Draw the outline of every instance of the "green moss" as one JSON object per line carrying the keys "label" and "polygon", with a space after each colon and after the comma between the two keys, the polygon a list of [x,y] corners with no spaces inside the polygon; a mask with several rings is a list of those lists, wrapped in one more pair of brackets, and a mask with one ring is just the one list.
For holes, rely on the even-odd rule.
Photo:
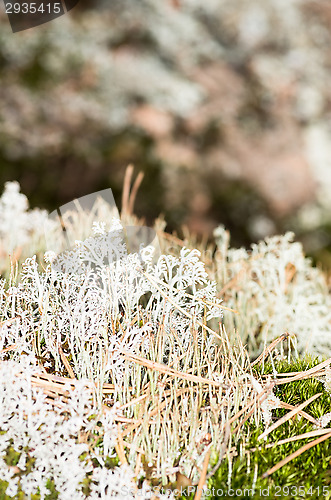
{"label": "green moss", "polygon": [[[268,477],[262,475],[276,464],[315,438],[300,440],[267,448],[268,443],[276,443],[283,439],[314,430],[313,424],[303,418],[296,418],[283,424],[269,434],[267,440],[261,443],[258,438],[265,428],[262,423],[258,426],[252,421],[246,422],[241,436],[233,444],[231,461],[224,459],[214,476],[209,480],[208,487],[210,494],[206,498],[286,498],[295,500],[301,498],[331,498],[331,450],[329,439],[313,447],[288,463]],[[321,382],[313,378],[277,385],[273,392],[283,401],[296,406],[305,401],[313,395],[322,392],[321,396],[306,407],[305,411],[317,418],[330,411],[331,398]],[[289,363],[284,361],[275,364],[278,373],[293,372],[307,370],[319,363],[318,359],[307,358]],[[21,453],[14,450],[10,443],[5,458],[6,464],[16,467]],[[46,500],[56,500],[59,496],[52,478],[47,481],[49,492]],[[272,373],[272,365],[268,363],[255,369],[255,375],[259,376]],[[10,497],[6,494],[8,483],[0,480],[0,498],[5,500]],[[84,495],[89,496],[91,480],[87,474],[82,486]],[[273,420],[276,421],[289,410],[278,409],[273,411]],[[20,477],[31,471],[33,467],[33,459],[28,459],[27,470],[16,473]],[[118,464],[118,460],[108,458],[105,467],[112,468]],[[19,486],[19,491],[15,499],[25,499],[24,495]],[[187,493],[182,498],[193,498],[195,493]],[[40,500],[40,493],[31,497],[35,500]]]}
{"label": "green moss", "polygon": [[47,500],[56,500],[59,498],[59,494],[56,490],[55,485],[53,480],[49,479],[48,480],[46,484],[47,487],[50,492],[46,497]]}
{"label": "green moss", "polygon": [[[285,423],[269,434],[266,441],[262,442],[257,439],[264,429],[262,424],[257,428],[253,421],[245,424],[242,436],[235,445],[231,461],[224,459],[220,467],[208,483],[209,494],[207,498],[219,499],[234,498],[266,498],[270,499],[285,498],[294,500],[302,498],[313,499],[324,498],[331,499],[331,448],[329,439],[313,447],[288,463],[268,477],[263,478],[263,474],[282,460],[315,438],[303,439],[267,448],[268,443],[276,443],[281,440],[314,430],[313,424],[303,418],[296,418]],[[317,418],[331,410],[331,401],[329,393],[325,391],[322,383],[315,379],[307,379],[277,386],[274,392],[282,401],[294,405],[302,403],[315,394],[322,392],[321,396],[307,406],[304,410],[311,415]],[[289,363],[285,362],[278,363],[275,367],[278,373],[283,373],[307,370],[318,364],[321,360],[308,358]],[[272,365],[268,363],[262,368],[256,368],[256,374],[272,374]],[[277,420],[289,411],[278,409],[273,411],[273,421]],[[194,494],[185,494],[182,498],[194,498]]]}
{"label": "green moss", "polygon": [[14,450],[12,446],[10,446],[7,450],[7,451],[6,455],[4,459],[7,465],[10,466],[16,466],[19,460],[21,453]]}

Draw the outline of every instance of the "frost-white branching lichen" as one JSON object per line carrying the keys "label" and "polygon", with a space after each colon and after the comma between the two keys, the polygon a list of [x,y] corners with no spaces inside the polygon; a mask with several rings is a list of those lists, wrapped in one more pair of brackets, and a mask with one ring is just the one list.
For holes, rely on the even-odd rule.
{"label": "frost-white branching lichen", "polygon": [[[41,269],[35,256],[24,260],[17,282],[2,280],[0,290],[1,311],[0,316],[0,349],[2,358],[18,362],[25,353],[42,360],[44,368],[52,368],[56,373],[63,372],[63,356],[67,359],[66,369],[77,379],[93,381],[96,387],[94,399],[99,410],[104,403],[102,389],[105,383],[112,384],[113,402],[117,400],[129,408],[126,418],[134,416],[135,408],[129,401],[145,387],[147,372],[134,363],[136,359],[142,364],[154,363],[190,371],[192,357],[199,359],[200,373],[206,370],[204,356],[212,360],[215,356],[216,345],[215,338],[208,330],[208,320],[222,317],[221,300],[216,297],[216,283],[210,280],[197,250],[183,248],[178,256],[162,255],[155,260],[152,247],[141,248],[139,252],[128,253],[119,220],[114,219],[111,223],[94,223],[94,234],[82,241],[76,241],[74,247],[58,255],[47,253],[47,264]],[[196,438],[211,432],[208,414],[199,416],[196,398],[189,398],[185,408],[176,402],[176,392],[169,398],[169,406],[184,415],[172,421],[160,420],[160,426],[152,426],[146,438],[138,432],[134,438],[139,442],[132,447],[131,465],[136,457],[135,449],[145,445],[145,439],[151,440],[153,444],[146,452],[155,465],[154,477],[173,477],[177,469],[191,471],[193,463],[200,466],[207,448],[202,447],[200,455],[196,455]],[[158,374],[153,372],[149,376],[162,397],[168,396],[159,383]],[[104,447],[111,451],[111,435],[105,431],[106,423],[102,422]],[[195,427],[188,436],[184,422],[194,415]],[[112,472],[98,472],[101,482],[113,481]],[[162,439],[176,426],[176,437],[173,442]],[[178,462],[178,457],[184,440],[187,447]],[[163,443],[162,453],[158,444],[161,438]],[[216,374],[222,380],[219,369],[215,367]],[[222,398],[222,391],[217,390],[218,398]],[[178,394],[186,394],[184,386]],[[203,349],[197,353],[196,348],[203,345]],[[154,418],[161,419],[159,411]],[[207,375],[213,377],[209,367]],[[15,344],[15,349],[6,349]],[[147,400],[146,411],[150,411]],[[221,381],[215,384],[221,387]]]}
{"label": "frost-white branching lichen", "polygon": [[266,342],[270,341],[287,331],[296,337],[298,351],[324,355],[329,353],[331,342],[331,299],[325,277],[321,270],[313,267],[309,259],[304,256],[302,246],[299,242],[295,242],[293,233],[271,237],[252,246],[251,250],[228,248],[228,232],[221,226],[215,233],[218,249],[215,259],[215,267],[211,274],[218,281],[220,288],[225,287],[224,298],[225,304],[239,311],[239,315],[226,314],[224,320],[228,333],[237,330],[244,341],[248,343],[251,352],[255,353],[262,349]]}
{"label": "frost-white branching lichen", "polygon": [[[11,498],[21,491],[29,498],[37,493],[42,500],[51,493],[51,482],[60,499],[64,500],[88,498],[92,500],[114,497],[118,499],[150,498],[150,487],[144,483],[142,491],[138,489],[134,479],[134,472],[127,466],[118,466],[111,469],[104,466],[106,457],[114,456],[114,447],[116,442],[117,428],[114,419],[117,411],[115,407],[100,414],[91,401],[91,393],[88,389],[90,384],[88,380],[70,381],[66,389],[68,397],[64,400],[48,398],[42,389],[36,387],[34,377],[41,374],[33,357],[21,356],[20,362],[10,361],[0,363],[0,479],[7,484],[6,495]],[[102,429],[103,441],[103,452],[95,454],[82,436],[92,435],[96,426]],[[83,490],[89,477],[90,489],[88,496]],[[172,498],[171,495],[160,496],[158,498]]]}
{"label": "frost-white branching lichen", "polygon": [[[49,249],[42,264],[36,255],[23,260],[19,271],[11,270],[9,278],[0,280],[0,418],[1,472],[8,485],[7,494],[13,496],[21,490],[29,494],[39,490],[45,497],[50,486],[64,497],[80,498],[88,476],[90,498],[106,498],[110,491],[117,498],[135,498],[139,483],[147,497],[151,477],[163,484],[175,481],[177,472],[197,481],[207,453],[212,445],[216,454],[222,452],[226,422],[244,401],[262,396],[253,416],[258,419],[261,414],[266,427],[271,423],[272,410],[282,405],[270,388],[266,387],[250,374],[249,360],[240,343],[232,346],[226,333],[238,332],[248,344],[251,353],[286,330],[297,335],[299,349],[323,352],[330,343],[330,300],[323,276],[303,255],[301,245],[294,242],[291,234],[269,239],[254,246],[251,252],[228,248],[228,233],[221,227],[216,233],[218,249],[212,259],[187,244],[156,256],[152,246],[141,246],[129,254],[120,219],[96,217],[90,220],[92,234],[85,238],[78,236],[74,245],[61,253]],[[70,397],[58,401],[34,386],[32,373],[42,369],[68,380]],[[141,453],[145,455],[150,475],[140,467],[138,477],[132,472]],[[117,445],[116,455],[129,467],[107,467]],[[121,454],[116,440],[124,437],[127,450]],[[25,204],[21,203],[21,217],[30,217]],[[12,451],[17,454],[15,464],[9,464],[8,457]],[[68,460],[76,473],[68,476]],[[223,312],[223,298],[225,305],[236,310]],[[17,189],[12,191],[13,200],[18,193]]]}
{"label": "frost-white branching lichen", "polygon": [[[38,240],[44,232],[44,224],[47,219],[47,211],[37,209],[29,210],[29,205],[27,197],[20,192],[20,187],[18,182],[14,181],[5,183],[5,188],[0,198],[0,259],[10,254],[15,250],[27,245],[34,246],[38,244]],[[0,265],[0,273],[1,271],[1,263]]]}

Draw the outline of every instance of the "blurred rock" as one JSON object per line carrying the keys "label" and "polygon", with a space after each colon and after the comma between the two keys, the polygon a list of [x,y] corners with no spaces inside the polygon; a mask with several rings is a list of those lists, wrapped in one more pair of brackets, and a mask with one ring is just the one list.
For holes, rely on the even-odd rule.
{"label": "blurred rock", "polygon": [[161,140],[164,136],[168,136],[171,134],[173,127],[173,119],[170,113],[159,110],[147,105],[143,105],[133,110],[132,115],[132,123],[137,126],[143,129],[145,132],[156,140]]}

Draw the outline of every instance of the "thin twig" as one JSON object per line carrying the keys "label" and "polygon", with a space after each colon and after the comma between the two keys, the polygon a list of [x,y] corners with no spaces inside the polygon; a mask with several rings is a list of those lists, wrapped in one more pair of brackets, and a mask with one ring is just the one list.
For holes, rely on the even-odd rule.
{"label": "thin twig", "polygon": [[196,494],[195,495],[194,500],[200,500],[201,498],[204,484],[205,484],[208,466],[209,463],[211,450],[209,449],[206,454],[204,459],[202,472],[200,478],[197,488]]}

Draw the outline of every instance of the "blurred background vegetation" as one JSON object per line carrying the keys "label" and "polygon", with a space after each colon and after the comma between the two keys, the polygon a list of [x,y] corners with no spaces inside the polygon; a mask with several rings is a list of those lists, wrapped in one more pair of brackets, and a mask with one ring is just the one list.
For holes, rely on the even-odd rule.
{"label": "blurred background vegetation", "polygon": [[146,174],[136,203],[136,212],[150,222],[163,212],[170,230],[179,230],[184,224],[198,234],[211,236],[214,228],[222,222],[231,232],[233,246],[245,245],[271,234],[294,230],[307,252],[326,267],[331,268],[331,85],[331,3],[327,0],[164,0],[119,0],[95,1],[81,0],[78,7],[68,14],[40,27],[13,34],[2,5],[0,13],[0,191],[7,180],[18,180],[33,206],[52,209],[76,198],[111,186],[119,206],[125,167],[131,162]]}

